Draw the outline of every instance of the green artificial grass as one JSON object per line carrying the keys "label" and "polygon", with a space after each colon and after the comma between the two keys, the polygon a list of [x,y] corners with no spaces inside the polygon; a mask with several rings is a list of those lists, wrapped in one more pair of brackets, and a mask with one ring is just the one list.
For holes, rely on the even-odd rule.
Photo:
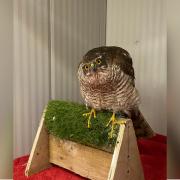
{"label": "green artificial grass", "polygon": [[114,148],[115,144],[117,138],[118,126],[115,127],[115,132],[117,133],[114,133],[113,138],[109,138],[108,134],[111,130],[111,126],[107,127],[106,126],[109,120],[112,115],[112,112],[104,111],[100,111],[96,112],[97,117],[96,118],[92,118],[91,123],[91,128],[87,128],[87,117],[84,117],[82,114],[90,111],[90,108],[88,111],[84,105],[76,103],[63,101],[53,100],[48,103],[47,109],[45,115],[45,125],[49,133],[59,138],[69,140],[100,149],[112,152]]}

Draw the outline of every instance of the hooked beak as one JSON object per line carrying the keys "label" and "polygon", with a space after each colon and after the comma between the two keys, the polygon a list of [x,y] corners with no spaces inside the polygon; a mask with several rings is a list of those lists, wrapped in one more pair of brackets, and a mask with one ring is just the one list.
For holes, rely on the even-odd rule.
{"label": "hooked beak", "polygon": [[93,63],[91,63],[91,71],[96,72],[96,65]]}

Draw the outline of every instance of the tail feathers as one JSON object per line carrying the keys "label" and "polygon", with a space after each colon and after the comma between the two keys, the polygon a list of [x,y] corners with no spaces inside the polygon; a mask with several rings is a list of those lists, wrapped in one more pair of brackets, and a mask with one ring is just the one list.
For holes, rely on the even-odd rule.
{"label": "tail feathers", "polygon": [[136,136],[138,138],[144,137],[147,138],[153,137],[155,134],[151,127],[150,126],[145,119],[143,115],[139,109],[134,109],[136,110],[132,110],[130,114],[132,115],[130,115],[133,122],[134,127]]}

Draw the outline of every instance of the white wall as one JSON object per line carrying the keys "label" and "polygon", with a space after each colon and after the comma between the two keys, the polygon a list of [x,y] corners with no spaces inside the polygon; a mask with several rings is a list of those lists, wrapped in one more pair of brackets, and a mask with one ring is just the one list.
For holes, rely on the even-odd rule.
{"label": "white wall", "polygon": [[49,33],[49,0],[14,0],[14,80],[14,93],[13,91],[14,99],[14,157],[29,154],[31,149],[32,143],[33,142],[42,112],[50,97],[50,76]]}
{"label": "white wall", "polygon": [[168,177],[176,179],[180,178],[180,173],[179,169],[180,165],[180,154],[179,156],[180,148],[180,119],[179,115],[180,107],[180,72],[180,30],[180,13],[179,9],[180,5],[180,1],[178,0],[168,0],[167,7],[168,17],[167,15],[168,21],[167,27],[168,33],[168,71],[168,109]]}
{"label": "white wall", "polygon": [[82,58],[85,53],[89,50],[95,47],[105,45],[105,36],[106,4],[106,0],[52,0],[51,17],[51,28],[52,52],[51,50],[52,57],[51,61],[52,61],[51,79],[52,97],[58,99],[63,99],[73,101],[80,101],[80,94],[78,81],[77,76],[77,71],[78,65]]}
{"label": "white wall", "polygon": [[1,21],[0,30],[0,179],[12,178],[12,144],[13,143],[12,139],[12,135],[13,109],[12,81],[12,77],[13,49],[13,12],[12,14],[13,8],[13,4],[12,0],[0,0],[0,23]]}
{"label": "white wall", "polygon": [[166,85],[167,83],[166,72],[167,74],[166,65],[166,5],[164,0],[107,0],[107,14],[106,45],[114,45],[122,47],[129,51],[133,59],[135,71],[136,79],[136,85],[140,93],[142,101],[141,109],[147,120],[155,131],[159,133],[166,134]]}

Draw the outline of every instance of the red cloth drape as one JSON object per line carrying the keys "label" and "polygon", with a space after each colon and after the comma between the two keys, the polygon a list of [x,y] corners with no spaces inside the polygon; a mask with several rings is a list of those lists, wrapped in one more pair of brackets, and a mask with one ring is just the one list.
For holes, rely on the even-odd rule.
{"label": "red cloth drape", "polygon": [[[144,171],[145,180],[166,180],[166,148],[167,150],[166,143],[166,137],[161,135],[156,135],[156,136],[150,139],[142,139],[138,140],[138,145],[140,153],[142,163]],[[32,180],[84,180],[85,178],[79,176],[69,171],[54,165],[54,166],[35,175],[33,175],[27,178],[24,174],[25,169],[27,161],[29,156],[24,156],[14,160],[14,180],[27,180],[25,179]]]}

